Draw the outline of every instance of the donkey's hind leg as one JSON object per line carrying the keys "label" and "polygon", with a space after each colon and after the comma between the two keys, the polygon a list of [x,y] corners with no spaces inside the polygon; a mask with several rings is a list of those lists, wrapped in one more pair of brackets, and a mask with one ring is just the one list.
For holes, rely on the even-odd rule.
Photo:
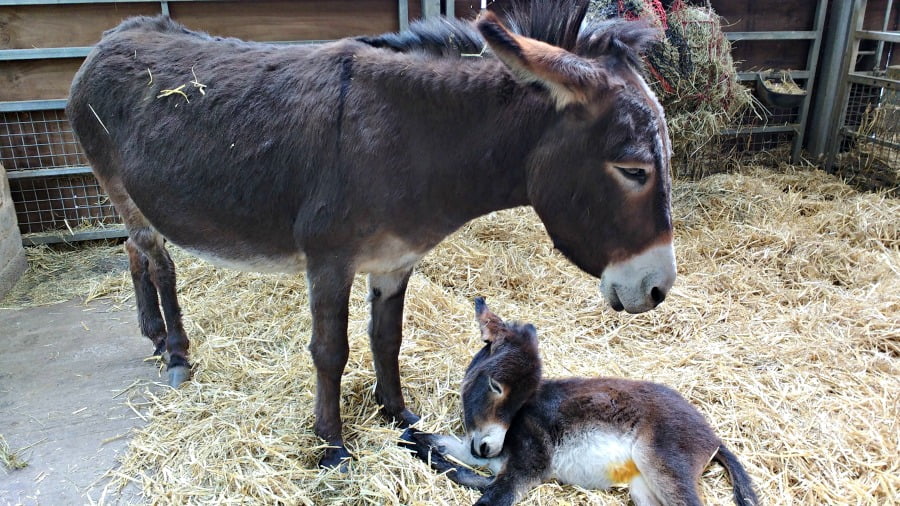
{"label": "donkey's hind leg", "polygon": [[159,300],[166,327],[166,350],[168,354],[168,373],[170,386],[177,387],[190,377],[190,365],[187,359],[189,342],[183,327],[181,310],[177,299],[175,265],[165,247],[163,237],[151,228],[147,226],[129,230],[130,241],[147,259],[149,278],[158,293]]}
{"label": "donkey's hind leg", "polygon": [[125,248],[129,256],[130,270],[135,292],[140,329],[143,335],[151,340],[154,346],[154,356],[162,356],[165,351],[166,343],[166,329],[159,305],[158,291],[150,278],[148,257],[140,251],[132,240],[128,239],[125,243]]}
{"label": "donkey's hind leg", "polygon": [[[188,340],[182,326],[181,311],[177,301],[175,286],[175,266],[165,249],[163,237],[154,230],[129,195],[117,173],[121,168],[114,150],[101,147],[90,157],[95,175],[124,221],[129,235],[126,246],[129,256],[142,332],[153,341],[157,352],[161,351],[161,333],[165,332],[165,344],[169,356],[168,363],[169,384],[175,388],[190,377],[190,366],[187,360]],[[160,315],[160,304],[165,324],[164,329]]]}

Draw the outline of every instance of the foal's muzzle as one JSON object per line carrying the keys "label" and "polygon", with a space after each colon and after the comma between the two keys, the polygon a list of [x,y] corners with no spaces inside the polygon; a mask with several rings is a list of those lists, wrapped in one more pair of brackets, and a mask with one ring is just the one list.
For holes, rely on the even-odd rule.
{"label": "foal's muzzle", "polygon": [[507,428],[498,424],[491,424],[484,427],[480,430],[476,430],[472,432],[470,442],[470,451],[473,456],[479,458],[492,458],[497,456],[502,450],[505,438]]}

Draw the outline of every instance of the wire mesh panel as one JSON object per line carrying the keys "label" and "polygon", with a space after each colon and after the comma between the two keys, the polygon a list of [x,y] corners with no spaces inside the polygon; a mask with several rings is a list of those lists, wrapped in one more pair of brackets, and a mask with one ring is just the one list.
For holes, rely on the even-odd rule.
{"label": "wire mesh panel", "polygon": [[77,175],[77,176],[19,179],[11,181],[10,189],[16,208],[20,231],[25,234],[45,232],[51,230],[64,230],[72,233],[95,229],[119,223],[119,218],[108,198],[92,175]]}
{"label": "wire mesh panel", "polygon": [[44,111],[16,112],[0,113],[0,162],[8,172],[12,172],[31,169],[85,166],[87,162],[62,110],[46,110]]}
{"label": "wire mesh panel", "polygon": [[10,181],[10,188],[20,229],[27,242],[31,234],[72,234],[74,239],[91,236],[91,232],[106,229],[121,222],[108,198],[87,167],[88,163],[63,110],[0,112],[0,162],[6,170]]}
{"label": "wire mesh panel", "polygon": [[857,182],[870,187],[885,187],[896,188],[900,187],[900,91],[891,88],[857,83],[851,83],[846,112],[842,124],[840,153],[837,157],[836,162],[842,174],[854,178]]}

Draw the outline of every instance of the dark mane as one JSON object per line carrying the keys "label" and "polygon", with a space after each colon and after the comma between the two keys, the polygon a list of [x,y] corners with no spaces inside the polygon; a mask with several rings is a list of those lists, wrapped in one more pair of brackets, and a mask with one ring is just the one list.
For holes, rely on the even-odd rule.
{"label": "dark mane", "polygon": [[583,20],[586,15],[589,4],[589,0],[555,0],[551,1],[531,0],[518,0],[503,4],[504,8],[500,10],[504,18],[504,23],[515,33],[534,39],[574,52]]}
{"label": "dark mane", "polygon": [[[657,38],[658,33],[643,22],[634,22],[621,19],[613,19],[582,26],[590,3],[586,0],[515,0],[509,2],[493,4],[500,6],[496,10],[508,28],[517,34],[548,43],[588,58],[596,58],[602,56],[616,56],[634,68],[641,68],[640,51]],[[371,36],[357,37],[359,41],[375,47],[406,53],[420,52],[425,55],[436,57],[460,57],[464,55],[475,55],[490,54],[481,35],[472,22],[453,18],[439,18],[414,22],[403,32]]]}
{"label": "dark mane", "polygon": [[454,18],[439,17],[433,19],[413,22],[406,31],[395,33],[389,33],[377,36],[370,36],[358,37],[357,40],[375,47],[390,49],[397,52],[422,52],[429,55],[441,57],[459,57],[464,54],[480,54],[485,46],[485,42],[472,23]]}

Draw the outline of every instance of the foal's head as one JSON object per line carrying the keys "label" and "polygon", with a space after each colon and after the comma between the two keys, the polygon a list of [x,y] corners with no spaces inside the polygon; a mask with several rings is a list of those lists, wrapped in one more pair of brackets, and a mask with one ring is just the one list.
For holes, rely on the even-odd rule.
{"label": "foal's head", "polygon": [[671,148],[662,108],[638,71],[639,53],[657,34],[640,23],[614,21],[577,31],[581,21],[568,23],[575,36],[561,37],[560,47],[510,32],[493,13],[484,13],[476,25],[490,47],[520,81],[544,88],[555,113],[555,122],[533,148],[527,164],[527,190],[530,203],[541,218],[556,248],[584,271],[601,278],[601,291],[614,309],[637,313],[651,309],[664,300],[676,277],[670,209],[670,164]]}
{"label": "foal's head", "polygon": [[506,433],[514,416],[537,389],[541,376],[541,364],[538,348],[536,329],[530,324],[505,323],[489,309],[481,297],[475,299],[476,317],[480,325],[482,337],[486,344],[474,357],[467,370],[463,381],[462,396],[466,429],[471,439],[471,450],[474,456],[487,458],[494,457],[502,450]]}

